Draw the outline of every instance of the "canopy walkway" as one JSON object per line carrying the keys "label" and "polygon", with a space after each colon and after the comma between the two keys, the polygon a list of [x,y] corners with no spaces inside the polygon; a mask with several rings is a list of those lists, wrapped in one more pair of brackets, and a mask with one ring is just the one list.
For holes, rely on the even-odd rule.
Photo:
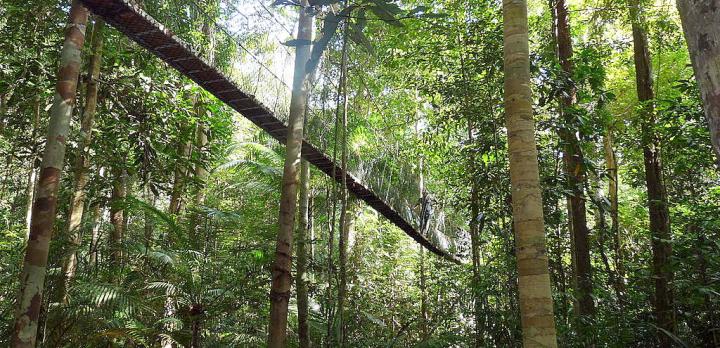
{"label": "canopy walkway", "polygon": [[[284,144],[287,133],[287,126],[278,109],[280,95],[288,96],[287,85],[274,73],[261,64],[256,80],[245,78],[246,89],[241,88],[228,73],[224,74],[217,68],[208,63],[201,55],[175,33],[153,18],[137,5],[127,0],[80,0],[88,9],[134,41],[190,79],[235,110],[279,141]],[[446,249],[449,243],[440,241],[436,238],[431,238],[429,234],[420,232],[420,225],[426,226],[431,225],[433,230],[439,231],[446,229],[444,218],[435,218],[433,222],[421,221],[412,207],[414,202],[420,200],[421,192],[410,198],[404,198],[391,204],[388,193],[378,193],[377,186],[390,186],[393,182],[382,177],[375,181],[375,188],[371,187],[370,180],[362,180],[348,172],[346,176],[347,189],[354,195],[365,202],[428,250],[452,262],[459,263],[458,257]],[[302,157],[339,183],[343,182],[342,171],[339,165],[309,141],[307,134],[302,146]],[[247,92],[251,88],[258,89],[260,84],[267,80],[261,74],[262,70],[266,70],[281,83],[276,84],[275,106],[273,111],[256,96]],[[262,3],[263,8],[268,14],[273,15]],[[248,49],[239,46],[254,58]]]}

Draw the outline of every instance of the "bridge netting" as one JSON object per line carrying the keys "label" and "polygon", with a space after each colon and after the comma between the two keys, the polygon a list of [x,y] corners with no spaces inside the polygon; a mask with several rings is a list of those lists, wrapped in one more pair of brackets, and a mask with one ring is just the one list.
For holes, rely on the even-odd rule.
{"label": "bridge netting", "polygon": [[[278,6],[258,0],[142,0],[141,4],[129,0],[81,0],[90,10],[212,93],[282,142],[287,129],[295,49],[285,44],[294,37],[298,10],[292,6]],[[348,189],[432,252],[457,263],[465,249],[459,241],[464,239],[463,221],[454,214],[446,213],[442,201],[426,190],[421,191],[421,181],[431,188],[433,177],[422,178],[422,166],[417,153],[401,148],[409,137],[417,137],[417,126],[411,123],[391,129],[378,129],[363,115],[355,115],[351,112],[349,116],[352,129],[348,129]],[[304,158],[338,182],[342,181],[339,155],[342,144],[336,140],[337,90],[339,67],[323,58],[313,77],[305,129]],[[216,86],[224,84],[211,76],[224,78],[238,90],[238,95]],[[338,49],[342,35],[337,35],[330,49]],[[202,68],[192,68],[192,59],[199,59]],[[198,72],[212,67],[213,73],[209,75]],[[261,109],[247,105],[257,103]],[[164,37],[170,41],[163,44]]]}

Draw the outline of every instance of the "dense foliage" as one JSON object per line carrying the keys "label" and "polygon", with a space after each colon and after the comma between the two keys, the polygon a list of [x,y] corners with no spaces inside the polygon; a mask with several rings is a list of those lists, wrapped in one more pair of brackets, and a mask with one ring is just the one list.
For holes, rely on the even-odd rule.
{"label": "dense foliage", "polygon": [[[362,161],[380,163],[392,192],[420,211],[417,181],[422,181],[448,225],[457,226],[451,246],[466,262],[458,266],[429,253],[364,203],[339,204],[338,186],[319,170],[311,169],[308,263],[309,335],[313,346],[338,346],[337,308],[339,211],[345,208],[349,227],[344,339],[352,347],[413,347],[520,346],[522,341],[503,90],[503,24],[501,1],[429,0],[386,1],[351,1],[342,13],[337,1],[315,1],[317,36],[326,42],[313,48],[318,67],[313,76],[306,128],[328,128],[315,143],[336,158],[343,147],[351,153],[350,169],[363,168]],[[62,181],[39,322],[38,347],[145,346],[263,346],[267,339],[270,279],[276,237],[285,148],[237,113],[111,27],[96,31],[97,18],[90,17]],[[660,335],[680,346],[720,346],[720,167],[712,151],[707,121],[674,1],[664,0],[632,2],[568,0],[574,69],[569,75],[558,58],[555,1],[529,1],[531,68],[546,238],[558,341],[560,346],[655,346]],[[69,3],[46,0],[0,0],[0,326],[0,345],[10,345],[31,209],[54,90]],[[655,93],[655,122],[648,127],[659,143],[672,239],[668,269],[672,274],[674,332],[658,328],[653,307],[656,281],[642,143],[649,130],[637,97],[630,7],[639,6],[646,24]],[[579,315],[575,242],[570,227],[568,197],[574,193],[565,166],[568,132],[574,134],[582,151],[586,181],[579,183],[586,209],[594,313]],[[233,42],[207,40],[207,20],[184,1],[146,1],[145,7],[200,51],[211,47],[224,70],[242,69],[228,62],[238,49]],[[103,41],[95,121],[90,144],[82,150],[81,119],[86,103],[93,34]],[[87,154],[85,197],[77,249],[68,230],[79,155]],[[255,53],[291,50],[298,42],[279,45],[274,35],[246,35],[244,45]],[[339,114],[341,64],[347,64],[348,137],[339,137],[334,117]],[[198,6],[210,14],[233,6],[241,9],[263,1],[203,1]],[[264,4],[283,23],[295,20],[295,2]],[[298,308],[294,293],[290,301],[289,346],[298,346]],[[78,266],[66,290],[64,262],[76,252]],[[577,92],[571,108],[561,102],[571,85]],[[616,167],[618,193],[610,192]]]}

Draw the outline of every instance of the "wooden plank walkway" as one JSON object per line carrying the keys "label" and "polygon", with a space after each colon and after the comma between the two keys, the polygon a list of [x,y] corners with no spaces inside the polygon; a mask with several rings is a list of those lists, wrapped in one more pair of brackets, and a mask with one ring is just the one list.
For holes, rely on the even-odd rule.
{"label": "wooden plank walkway", "polygon": [[[127,0],[80,0],[88,9],[131,39],[192,80],[219,99],[234,109],[282,143],[285,143],[288,127],[274,115],[272,111],[251,95],[244,92],[228,78],[207,63],[179,38],[133,3]],[[428,250],[454,263],[460,262],[456,257],[436,247],[388,204],[378,197],[375,192],[364,186],[349,173],[346,174],[347,189],[353,194],[364,201]],[[342,184],[341,168],[326,155],[307,141],[303,141],[302,150],[302,157],[332,178],[336,172],[334,179]]]}

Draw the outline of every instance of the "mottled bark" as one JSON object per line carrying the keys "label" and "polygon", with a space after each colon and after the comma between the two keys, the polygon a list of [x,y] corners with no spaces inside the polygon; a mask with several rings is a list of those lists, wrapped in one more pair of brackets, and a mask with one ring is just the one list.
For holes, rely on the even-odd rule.
{"label": "mottled bark", "polygon": [[677,0],[676,2],[680,15],[696,78],[700,89],[706,115],[709,125],[712,144],[720,166],[720,22],[720,0]]}
{"label": "mottled bark", "polygon": [[530,85],[527,3],[523,0],[503,0],[504,40],[504,94],[511,181],[513,214],[516,237],[516,250],[518,273],[518,287],[523,341],[524,347],[557,347],[557,342],[545,239],[541,192],[539,184],[539,173],[532,107],[532,95]]}
{"label": "mottled bark", "polygon": [[88,12],[78,1],[74,1],[71,7],[60,61],[56,91],[50,115],[47,140],[39,177],[37,197],[33,206],[30,233],[24,259],[16,316],[12,340],[13,347],[35,347],[38,325],[38,320],[41,304],[50,242],[57,209],[57,199],[60,183],[60,174],[62,170],[65,156],[65,151],[76,94],[77,82],[80,67],[81,51],[85,38],[85,30]]}
{"label": "mottled bark", "polygon": [[297,259],[296,290],[298,313],[298,328],[299,346],[302,348],[310,348],[310,341],[308,321],[308,291],[306,281],[306,272],[308,260],[308,253],[307,249],[308,241],[308,233],[310,229],[309,210],[310,212],[310,171],[309,162],[303,160],[301,164],[300,182],[299,223],[297,227],[297,247],[296,251]]}
{"label": "mottled bark", "polygon": [[92,131],[97,108],[98,84],[102,55],[104,21],[97,17],[93,29],[91,42],[92,48],[92,55],[89,62],[86,86],[85,106],[82,117],[77,158],[74,167],[73,191],[68,214],[69,218],[67,228],[65,232],[68,239],[69,245],[66,251],[62,266],[62,280],[58,293],[58,299],[64,303],[68,302],[67,291],[74,277],[77,264],[77,257],[76,252],[81,243],[80,232],[86,197],[85,187],[88,181],[87,171],[89,167],[88,151],[92,138]]}
{"label": "mottled bark", "polygon": [[657,330],[658,343],[663,347],[672,346],[673,339],[662,330],[672,334],[676,333],[676,326],[673,293],[671,286],[673,279],[673,274],[669,260],[672,252],[670,223],[666,191],[662,171],[662,165],[660,151],[660,142],[654,130],[656,122],[654,103],[654,94],[649,49],[645,25],[642,18],[641,8],[639,0],[631,0],[630,5],[630,16],[633,34],[634,58],[638,99],[641,104],[639,115],[642,131],[642,143],[648,200],[653,259],[653,273],[655,281],[655,290],[653,302],[656,324],[661,330]]}
{"label": "mottled bark", "polygon": [[[294,74],[286,144],[286,153],[282,183],[279,219],[279,229],[277,237],[275,255],[272,268],[272,281],[270,295],[270,316],[268,334],[268,348],[274,348],[285,347],[286,338],[288,307],[292,282],[291,272],[293,236],[296,210],[298,178],[303,134],[304,113],[306,108],[308,89],[306,65],[310,56],[310,44],[304,44],[296,47],[296,53],[294,65]],[[307,0],[303,0],[298,21],[298,32],[297,39],[301,41],[312,41],[313,16],[314,9],[309,6]]]}

